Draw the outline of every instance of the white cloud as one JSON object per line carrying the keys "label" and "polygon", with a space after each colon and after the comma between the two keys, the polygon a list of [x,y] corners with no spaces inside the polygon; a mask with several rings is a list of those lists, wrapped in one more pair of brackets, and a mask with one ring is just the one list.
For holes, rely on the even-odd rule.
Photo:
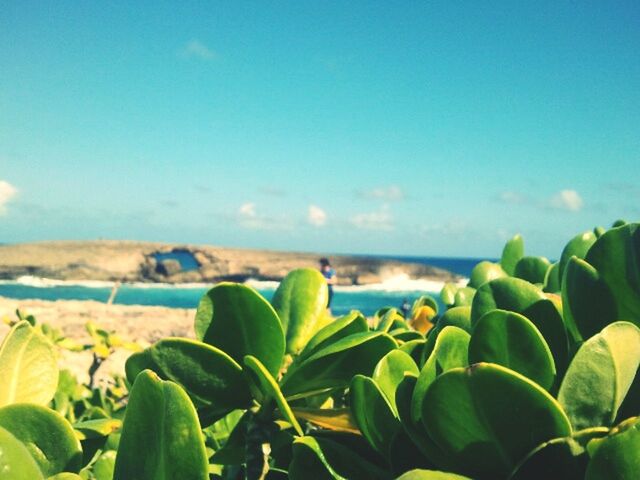
{"label": "white cloud", "polygon": [[308,215],[307,219],[309,224],[318,227],[324,226],[326,224],[327,216],[326,212],[318,206],[314,205],[309,205],[308,211]]}
{"label": "white cloud", "polygon": [[360,229],[371,230],[389,231],[394,229],[393,218],[388,206],[386,204],[376,211],[357,214],[353,216],[350,220],[353,225]]}
{"label": "white cloud", "polygon": [[513,191],[507,191],[500,193],[499,198],[502,202],[510,204],[524,204],[527,200],[526,196],[520,193]]}
{"label": "white cloud", "polygon": [[182,49],[181,53],[184,57],[197,58],[203,60],[212,60],[217,56],[215,52],[204,44],[196,39],[192,39]]}
{"label": "white cloud", "polygon": [[254,202],[246,202],[240,206],[237,212],[236,219],[239,225],[243,228],[255,230],[267,230],[271,231],[278,230],[291,230],[294,226],[290,217],[285,214],[281,214],[272,216],[263,213],[259,210]]}
{"label": "white cloud", "polygon": [[18,190],[12,185],[8,182],[0,179],[0,215],[4,215],[6,212],[6,206],[13,197],[17,194]]}
{"label": "white cloud", "polygon": [[583,200],[576,190],[565,189],[552,196],[549,201],[549,205],[554,208],[576,212],[582,209],[584,204]]}
{"label": "white cloud", "polygon": [[255,203],[251,202],[248,202],[241,205],[238,211],[240,217],[247,218],[252,218],[256,217],[256,208]]}
{"label": "white cloud", "polygon": [[368,191],[361,192],[361,196],[365,198],[382,200],[389,201],[398,201],[404,199],[404,192],[399,186],[395,185],[391,185],[389,186],[385,186],[374,188]]}

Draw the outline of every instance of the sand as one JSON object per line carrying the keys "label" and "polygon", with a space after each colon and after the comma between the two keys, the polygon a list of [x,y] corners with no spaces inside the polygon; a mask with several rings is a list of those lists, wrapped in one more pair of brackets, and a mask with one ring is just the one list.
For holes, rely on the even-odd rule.
{"label": "sand", "polygon": [[[125,341],[135,342],[144,347],[162,338],[170,336],[194,337],[193,328],[195,309],[184,309],[148,306],[109,305],[94,301],[68,301],[20,300],[0,297],[0,319],[8,318],[16,319],[15,310],[19,308],[24,313],[34,315],[39,323],[45,323],[61,330],[64,335],[82,344],[90,343],[91,339],[85,328],[87,322],[92,321],[105,330],[115,332]],[[88,369],[92,362],[92,355],[88,352],[72,352],[61,350],[59,363],[61,368],[67,368],[77,375],[81,381],[88,382]],[[120,347],[100,367],[97,377],[98,381],[105,381],[110,374],[124,374],[124,364],[131,351]],[[4,339],[9,328],[3,321],[0,325],[0,338]]]}

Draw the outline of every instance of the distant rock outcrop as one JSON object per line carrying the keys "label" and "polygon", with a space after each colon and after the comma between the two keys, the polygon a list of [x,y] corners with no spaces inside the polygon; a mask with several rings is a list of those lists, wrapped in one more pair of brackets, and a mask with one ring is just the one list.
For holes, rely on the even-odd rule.
{"label": "distant rock outcrop", "polygon": [[[95,280],[180,283],[189,282],[215,283],[221,281],[243,281],[250,279],[279,281],[291,270],[302,267],[317,268],[318,259],[327,254],[317,254],[228,248],[124,241],[102,241],[63,241],[8,245],[0,245],[0,279],[13,279],[25,275],[64,280]],[[448,271],[427,265],[387,260],[374,257],[329,255],[341,285],[358,285],[378,283],[394,276],[403,275],[413,279],[425,279],[443,281],[457,281],[460,277]],[[180,251],[191,253],[195,266],[193,270],[183,269],[179,261],[174,259],[155,260],[157,255]]]}

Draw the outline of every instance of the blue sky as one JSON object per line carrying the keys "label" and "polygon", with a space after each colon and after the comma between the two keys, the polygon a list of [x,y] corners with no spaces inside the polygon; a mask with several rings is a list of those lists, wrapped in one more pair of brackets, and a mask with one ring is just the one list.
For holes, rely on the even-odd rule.
{"label": "blue sky", "polygon": [[425,255],[497,256],[506,237],[521,231],[530,253],[558,257],[564,242],[575,233],[622,218],[640,219],[640,4],[636,2],[475,2],[471,1],[323,2],[8,2],[0,14],[0,241],[113,238],[185,242],[290,250]]}

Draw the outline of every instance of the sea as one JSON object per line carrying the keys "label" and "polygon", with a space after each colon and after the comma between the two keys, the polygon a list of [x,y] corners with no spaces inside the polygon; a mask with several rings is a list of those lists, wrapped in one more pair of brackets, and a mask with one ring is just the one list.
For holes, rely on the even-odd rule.
{"label": "sea", "polygon": [[[403,275],[386,278],[379,284],[356,286],[336,286],[331,310],[334,315],[342,315],[356,309],[368,316],[372,315],[380,308],[387,306],[400,306],[406,298],[411,303],[421,295],[430,294],[439,301],[439,293],[443,285],[442,282],[411,279]],[[0,280],[0,296],[17,299],[70,300],[90,300],[107,302],[113,288],[113,282],[99,281],[63,281],[27,276],[11,280]],[[159,306],[178,308],[195,308],[201,298],[212,285],[200,284],[125,283],[119,286],[113,303],[124,305],[136,305]],[[434,257],[375,256],[381,259],[420,263],[444,269],[468,278],[473,268],[483,258]],[[271,299],[279,283],[254,280],[245,282],[260,292],[267,300]],[[467,282],[463,279],[461,285]]]}

